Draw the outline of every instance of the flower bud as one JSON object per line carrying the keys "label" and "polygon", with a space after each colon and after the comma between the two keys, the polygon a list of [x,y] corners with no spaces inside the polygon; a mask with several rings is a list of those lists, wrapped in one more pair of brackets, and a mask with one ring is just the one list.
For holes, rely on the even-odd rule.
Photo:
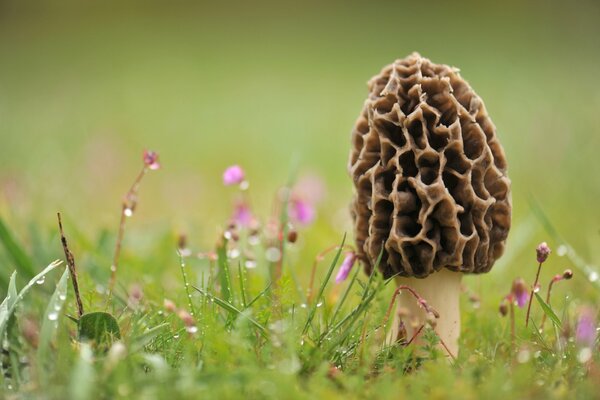
{"label": "flower bud", "polygon": [[566,269],[563,273],[562,277],[564,278],[562,279],[568,280],[572,278],[573,276],[573,271],[570,269]]}
{"label": "flower bud", "polygon": [[506,301],[503,300],[500,304],[499,309],[499,311],[502,316],[506,316],[508,313],[508,306],[506,302]]}
{"label": "flower bud", "polygon": [[542,263],[545,262],[551,252],[550,248],[549,247],[546,242],[542,242],[537,246],[536,251],[537,259],[538,263]]}

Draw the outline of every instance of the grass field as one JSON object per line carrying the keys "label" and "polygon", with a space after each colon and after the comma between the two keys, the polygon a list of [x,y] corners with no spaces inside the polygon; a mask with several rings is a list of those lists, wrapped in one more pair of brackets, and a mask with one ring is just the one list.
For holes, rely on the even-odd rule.
{"label": "grass field", "polygon": [[[373,2],[210,4],[183,2],[96,2],[84,6],[74,1],[1,1],[0,10],[0,298],[9,297],[0,310],[4,398],[195,398],[199,396],[267,398],[597,398],[598,344],[582,345],[576,329],[587,313],[596,317],[599,303],[600,181],[600,76],[596,73],[600,59],[600,7],[593,1],[574,2],[431,3]],[[367,94],[365,82],[385,65],[416,50],[436,62],[454,65],[485,101],[507,155],[513,195],[513,223],[506,252],[489,274],[463,279],[461,353],[451,361],[434,344],[424,349],[386,344],[384,319],[394,288],[377,278],[353,272],[344,283],[333,282],[345,253],[335,260],[335,247],[317,264],[312,297],[307,299],[314,260],[321,251],[342,242],[353,243],[348,207],[353,187],[346,171],[351,129]],[[541,271],[542,298],[553,276],[571,268],[575,276],[553,287],[550,315],[542,333],[524,326],[525,310],[516,307],[514,340],[509,321],[497,309],[517,276],[532,284],[536,273],[535,246],[546,240],[553,251]],[[108,311],[116,317],[121,339],[105,349],[78,342],[76,301],[63,262],[42,278],[33,278],[56,259],[65,259],[55,217],[59,211],[76,261],[84,311]],[[273,248],[281,252],[281,190],[292,176],[321,194],[314,222],[297,225],[296,243],[284,243],[282,262]],[[120,222],[121,200],[141,167],[144,148],[160,153],[161,168],[144,177],[134,215],[127,219],[114,294],[107,294]],[[223,235],[238,199],[246,199],[265,228],[257,244],[248,230],[239,231],[238,247],[224,248]],[[222,184],[222,172],[233,163],[243,166],[250,186],[245,192]],[[184,261],[183,270],[176,246],[181,235],[186,234]],[[533,321],[538,325],[545,312],[534,298]],[[15,296],[33,279],[33,283],[22,299]]]}

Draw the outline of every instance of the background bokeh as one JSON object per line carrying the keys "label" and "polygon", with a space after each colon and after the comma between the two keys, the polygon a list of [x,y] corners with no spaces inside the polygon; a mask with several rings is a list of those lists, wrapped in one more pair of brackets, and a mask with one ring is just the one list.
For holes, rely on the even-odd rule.
{"label": "background bokeh", "polygon": [[[26,224],[35,221],[39,226],[54,227],[54,213],[61,209],[78,229],[93,236],[100,228],[117,228],[120,199],[140,167],[143,148],[158,150],[165,168],[148,176],[142,187],[140,207],[130,226],[144,233],[163,229],[188,232],[197,246],[210,246],[217,230],[230,213],[232,190],[221,185],[222,169],[239,162],[248,173],[253,204],[263,214],[267,213],[276,188],[286,181],[294,162],[302,173],[321,175],[328,189],[316,224],[302,231],[308,260],[321,248],[337,241],[348,227],[346,209],[353,188],[345,170],[349,145],[349,133],[366,95],[366,81],[388,63],[415,50],[436,62],[456,65],[486,103],[509,160],[509,174],[513,182],[514,224],[508,254],[503,263],[518,272],[533,262],[532,244],[548,238],[531,212],[530,198],[535,197],[561,234],[569,240],[586,260],[600,260],[600,157],[600,23],[600,3],[593,1],[418,2],[361,2],[357,1],[259,2],[108,1],[102,2],[0,0],[0,213],[26,242]],[[553,263],[557,271],[568,265]]]}

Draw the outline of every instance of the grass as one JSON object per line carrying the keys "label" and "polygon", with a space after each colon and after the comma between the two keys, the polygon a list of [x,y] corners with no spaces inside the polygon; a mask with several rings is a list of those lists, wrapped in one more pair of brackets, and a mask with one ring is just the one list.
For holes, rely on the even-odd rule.
{"label": "grass", "polygon": [[[296,278],[294,262],[288,258],[277,260],[257,257],[256,267],[246,268],[248,250],[267,254],[272,247],[289,250],[297,246],[281,234],[274,243],[265,229],[259,241],[245,241],[255,228],[227,223],[220,234],[213,251],[196,256],[181,237],[165,248],[166,255],[137,256],[130,253],[120,266],[134,275],[153,257],[169,260],[168,270],[181,279],[168,293],[160,282],[146,276],[144,286],[128,286],[121,279],[109,293],[109,270],[100,279],[91,274],[68,274],[75,257],[111,260],[103,234],[87,255],[72,253],[64,239],[69,266],[54,261],[19,290],[16,275],[30,273],[29,262],[16,263],[17,271],[10,275],[6,298],[0,307],[0,336],[4,337],[2,364],[2,390],[4,398],[195,398],[202,396],[233,399],[242,393],[249,398],[310,398],[333,397],[358,398],[588,398],[595,397],[598,366],[597,342],[582,346],[577,332],[580,300],[554,297],[550,306],[536,292],[529,329],[525,325],[523,310],[511,308],[516,320],[502,319],[496,307],[480,301],[467,287],[461,300],[463,325],[458,358],[447,357],[432,326],[423,326],[421,342],[390,343],[387,339],[388,317],[397,291],[377,273],[366,277],[357,269],[347,281],[337,285],[331,279],[340,262],[342,251],[347,251],[346,238],[330,251],[315,256],[317,291],[309,298],[311,289]],[[8,254],[16,254],[15,261],[30,258],[6,226],[1,241]],[[72,290],[74,280],[78,280],[86,312],[79,317],[76,296]],[[278,233],[293,229],[275,206]],[[540,332],[537,327],[544,313],[550,323]],[[59,240],[42,245],[61,247]],[[281,266],[281,271],[274,273],[273,263]],[[85,239],[70,239],[71,246]],[[122,240],[124,231],[113,239]],[[508,327],[515,323],[514,334]],[[287,195],[281,201],[287,205]]]}
{"label": "grass", "polygon": [[[597,344],[589,361],[574,337],[583,306],[600,304],[598,225],[600,114],[597,38],[600,34],[598,2],[518,1],[494,2],[304,2],[300,4],[262,0],[248,4],[139,1],[106,1],[83,5],[71,0],[5,1],[0,6],[0,286],[1,314],[5,332],[0,398],[188,398],[207,397],[294,398],[594,398],[599,378]],[[425,348],[386,345],[386,315],[395,287],[355,268],[340,285],[332,281],[343,257],[334,259],[346,232],[345,255],[352,241],[347,207],[353,188],[345,170],[350,130],[366,94],[365,81],[386,64],[415,50],[436,62],[456,65],[486,103],[508,157],[513,191],[514,218],[506,252],[488,275],[465,277],[461,301],[462,333],[457,361],[448,360],[428,327]],[[300,178],[310,172],[322,178],[328,191],[311,226],[294,226],[297,242],[280,245],[288,227],[284,207],[272,207],[273,194],[292,168]],[[231,209],[231,188],[220,187],[221,171],[232,162],[243,165],[252,183],[246,198],[264,225],[258,241],[250,226],[224,238]],[[51,268],[42,280],[35,276],[54,260],[64,258],[55,212],[61,211],[67,240],[76,260],[83,311],[110,313],[117,323],[106,337],[107,353],[80,338],[106,332],[107,319],[97,315],[83,335],[71,278],[65,275],[64,264]],[[513,304],[514,337],[511,332],[510,308],[504,318],[497,311],[519,275],[530,285],[535,275],[535,245],[546,240],[554,251],[540,272],[541,292],[533,301],[531,323],[525,328],[525,311]],[[130,185],[138,162],[133,156],[146,146],[159,150],[166,168],[145,179],[133,218],[126,218],[119,198]],[[548,283],[566,268],[574,269],[573,281],[557,282],[546,302]],[[112,265],[119,265],[113,295],[109,295]],[[535,331],[546,315],[543,333]],[[123,248],[115,258],[116,242]]]}

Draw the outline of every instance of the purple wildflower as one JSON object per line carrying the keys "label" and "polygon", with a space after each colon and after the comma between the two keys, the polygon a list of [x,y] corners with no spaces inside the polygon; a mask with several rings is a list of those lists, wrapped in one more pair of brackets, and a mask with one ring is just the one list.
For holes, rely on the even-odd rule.
{"label": "purple wildflower", "polygon": [[236,223],[241,226],[246,227],[250,226],[254,219],[253,215],[247,203],[243,202],[240,202],[236,204],[233,215],[232,220]]}
{"label": "purple wildflower", "polygon": [[597,333],[596,326],[596,313],[591,307],[587,306],[581,308],[578,319],[576,330],[575,337],[577,344],[583,347],[593,347],[595,342]]}
{"label": "purple wildflower", "polygon": [[158,153],[153,151],[145,150],[144,149],[143,156],[143,161],[145,165],[145,166],[152,170],[156,170],[160,168],[159,157]]}
{"label": "purple wildflower", "polygon": [[527,287],[525,281],[521,278],[516,278],[513,282],[511,293],[516,301],[518,307],[521,308],[525,306],[529,299],[529,295]]}
{"label": "purple wildflower", "polygon": [[239,184],[243,182],[245,177],[244,170],[238,165],[232,165],[225,170],[223,174],[223,181],[224,185],[229,186]]}
{"label": "purple wildflower", "polygon": [[551,252],[550,248],[549,247],[546,242],[542,242],[537,246],[536,251],[537,260],[540,264],[546,261],[546,260]]}
{"label": "purple wildflower", "polygon": [[345,280],[346,280],[355,262],[356,258],[354,252],[348,252],[345,257],[341,265],[337,275],[335,279],[336,283],[340,283]]}
{"label": "purple wildflower", "polygon": [[296,222],[302,225],[307,225],[311,223],[315,218],[316,213],[313,205],[309,202],[299,198],[295,198],[290,201],[289,210],[289,214],[291,218]]}

